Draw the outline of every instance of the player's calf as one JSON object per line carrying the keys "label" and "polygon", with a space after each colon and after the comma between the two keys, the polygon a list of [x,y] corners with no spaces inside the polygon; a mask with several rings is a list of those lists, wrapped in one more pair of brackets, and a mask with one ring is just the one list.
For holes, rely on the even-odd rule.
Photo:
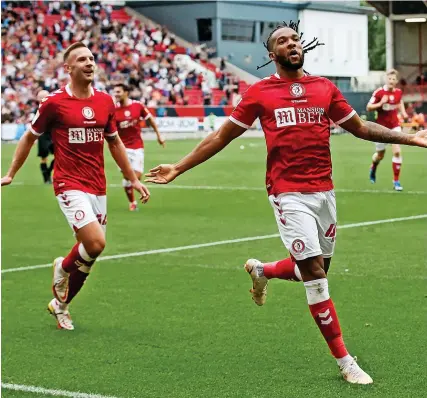
{"label": "player's calf", "polygon": [[383,151],[378,151],[374,153],[372,157],[372,162],[370,170],[370,181],[373,183],[377,182],[376,181],[376,171],[379,164],[384,157],[385,152]]}
{"label": "player's calf", "polygon": [[64,303],[69,303],[81,289],[97,257],[101,254],[105,247],[105,239],[104,234],[100,226],[97,222],[92,222],[80,229],[76,235],[79,242],[75,244],[68,255],[63,259],[56,259],[54,265],[53,290],[54,295],[59,302]]}
{"label": "player's calf", "polygon": [[311,314],[328,345],[331,352],[335,358],[345,379],[351,383],[366,384],[372,383],[372,379],[356,365],[353,358],[349,354],[347,350],[343,339],[340,325],[334,304],[329,295],[328,282],[324,268],[323,258],[320,256],[316,256],[297,262],[303,279],[306,292],[307,300]]}

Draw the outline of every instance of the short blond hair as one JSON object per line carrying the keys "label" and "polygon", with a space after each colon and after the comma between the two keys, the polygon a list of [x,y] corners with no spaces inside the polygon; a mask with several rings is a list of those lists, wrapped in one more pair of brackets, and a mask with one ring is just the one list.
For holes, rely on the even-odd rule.
{"label": "short blond hair", "polygon": [[387,76],[391,75],[395,75],[397,79],[398,75],[398,71],[395,69],[391,69],[387,71],[386,74]]}
{"label": "short blond hair", "polygon": [[66,62],[69,56],[72,51],[78,48],[89,48],[82,42],[76,42],[72,44],[64,51],[63,58],[64,62]]}

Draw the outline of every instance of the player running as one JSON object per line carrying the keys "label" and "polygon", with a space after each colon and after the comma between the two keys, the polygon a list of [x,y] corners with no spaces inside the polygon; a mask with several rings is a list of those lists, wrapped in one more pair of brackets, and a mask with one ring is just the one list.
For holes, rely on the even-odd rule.
{"label": "player running", "polygon": [[[399,109],[404,120],[408,118],[402,98],[402,91],[396,87],[398,82],[398,72],[393,69],[386,73],[386,85],[374,91],[373,95],[366,107],[367,111],[376,111],[377,115],[376,122],[379,124],[399,133],[402,131],[398,116]],[[399,191],[403,190],[399,180],[402,162],[401,150],[399,144],[392,144],[392,151],[393,155],[392,160],[392,166],[394,178],[393,180],[394,190]],[[376,151],[372,157],[372,163],[370,171],[370,182],[376,183],[376,171],[379,164],[384,157],[387,143],[379,142],[374,145],[376,145]]]}
{"label": "player running", "polygon": [[[142,175],[144,167],[144,143],[142,137],[140,126],[140,119],[145,119],[148,124],[153,128],[157,136],[158,143],[164,147],[165,142],[160,133],[154,118],[146,107],[140,102],[128,99],[129,90],[127,86],[123,84],[117,84],[114,88],[113,93],[116,100],[116,117],[119,135],[126,149],[127,156],[137,178],[140,179]],[[123,178],[122,183],[129,202],[129,211],[137,211],[137,202],[134,197],[134,191],[131,183],[128,179]]]}
{"label": "player running", "polygon": [[80,41],[71,45],[64,53],[64,68],[70,75],[71,82],[64,87],[50,94],[42,101],[29,129],[21,138],[6,176],[1,179],[1,186],[11,184],[14,177],[25,161],[36,139],[47,131],[51,132],[54,146],[55,157],[53,186],[59,205],[76,237],[77,242],[66,257],[57,257],[53,263],[53,280],[52,287],[54,298],[48,303],[48,310],[56,318],[59,328],[74,330],[69,311],[69,304],[82,287],[96,259],[105,248],[105,231],[107,222],[106,189],[103,149],[105,140],[114,159],[132,185],[141,195],[141,200],[145,203],[149,198],[149,191],[137,178],[130,165],[123,145],[117,133],[114,102],[110,96],[93,88],[95,65],[93,53]]}
{"label": "player running", "polygon": [[[52,140],[50,132],[45,132],[38,140],[38,151],[37,156],[40,157],[40,168],[42,173],[43,179],[45,184],[51,184],[51,174],[53,170],[54,162],[54,158],[48,167],[48,155],[54,153]],[[45,97],[49,95],[49,92],[45,90],[41,90],[37,95],[36,99],[39,104]]]}
{"label": "player running", "polygon": [[298,32],[298,23],[278,26],[268,37],[266,46],[270,59],[276,66],[276,73],[254,84],[248,89],[228,120],[215,132],[206,137],[195,149],[176,164],[162,164],[150,170],[145,181],[161,184],[167,184],[183,173],[212,157],[226,147],[231,141],[244,133],[259,116],[267,145],[267,189],[283,242],[296,261],[297,268],[292,258],[273,263],[263,264],[257,260],[248,260],[244,267],[252,278],[253,286],[251,290],[254,301],[260,306],[265,302],[268,278],[279,276],[289,280],[303,280],[310,312],[337,362],[344,379],[351,383],[368,384],[373,382],[371,377],[360,368],[345,346],[336,310],[329,294],[327,275],[334,249],[337,223],[335,197],[331,176],[332,172],[329,140],[331,120],[359,138],[376,142],[403,144],[427,147],[427,131],[420,132],[415,136],[395,132],[372,122],[363,122],[333,83],[321,77],[307,75],[303,70],[304,54],[320,43],[314,41],[303,47]]}

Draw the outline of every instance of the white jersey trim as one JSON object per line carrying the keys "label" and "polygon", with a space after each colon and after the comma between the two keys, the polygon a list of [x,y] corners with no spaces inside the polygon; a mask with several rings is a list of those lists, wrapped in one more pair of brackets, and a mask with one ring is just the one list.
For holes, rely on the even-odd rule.
{"label": "white jersey trim", "polygon": [[239,121],[232,116],[229,116],[229,120],[241,127],[248,129],[250,129],[251,126],[247,125],[242,122]]}
{"label": "white jersey trim", "polygon": [[[68,83],[65,87],[65,89],[67,93],[70,97],[74,97],[73,93],[72,92],[70,87],[70,83]],[[91,97],[92,96],[96,93],[94,93],[94,89],[91,85],[90,89],[91,93]]]}
{"label": "white jersey trim", "polygon": [[146,120],[152,117],[152,114],[150,113],[148,113],[146,117],[143,119]]}
{"label": "white jersey trim", "polygon": [[33,134],[38,137],[42,135],[44,133],[39,133],[35,131],[33,127],[30,125],[29,127],[29,131]]}
{"label": "white jersey trim", "polygon": [[352,110],[348,115],[338,121],[334,122],[337,124],[341,124],[348,120],[357,113],[356,112],[355,110]]}

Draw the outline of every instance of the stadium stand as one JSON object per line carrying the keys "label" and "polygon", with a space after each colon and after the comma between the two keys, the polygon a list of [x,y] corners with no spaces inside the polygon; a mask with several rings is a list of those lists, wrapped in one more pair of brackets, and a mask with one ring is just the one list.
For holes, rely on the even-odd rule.
{"label": "stadium stand", "polygon": [[[196,53],[176,43],[175,38],[165,26],[149,27],[133,16],[128,15],[125,8],[108,5],[101,2],[17,2],[7,1],[2,3],[2,122],[27,123],[36,110],[35,96],[40,89],[52,91],[67,83],[68,78],[62,66],[61,52],[74,41],[82,41],[93,51],[99,69],[95,83],[96,88],[108,91],[117,83],[126,83],[131,87],[130,98],[142,100],[149,108],[157,108],[192,105],[202,105],[231,106],[236,103],[248,85],[225,70],[225,61],[217,67],[209,61],[210,51],[201,45]],[[189,62],[177,62],[188,56]],[[157,115],[162,116],[161,110]],[[207,76],[214,76],[213,80]]]}

